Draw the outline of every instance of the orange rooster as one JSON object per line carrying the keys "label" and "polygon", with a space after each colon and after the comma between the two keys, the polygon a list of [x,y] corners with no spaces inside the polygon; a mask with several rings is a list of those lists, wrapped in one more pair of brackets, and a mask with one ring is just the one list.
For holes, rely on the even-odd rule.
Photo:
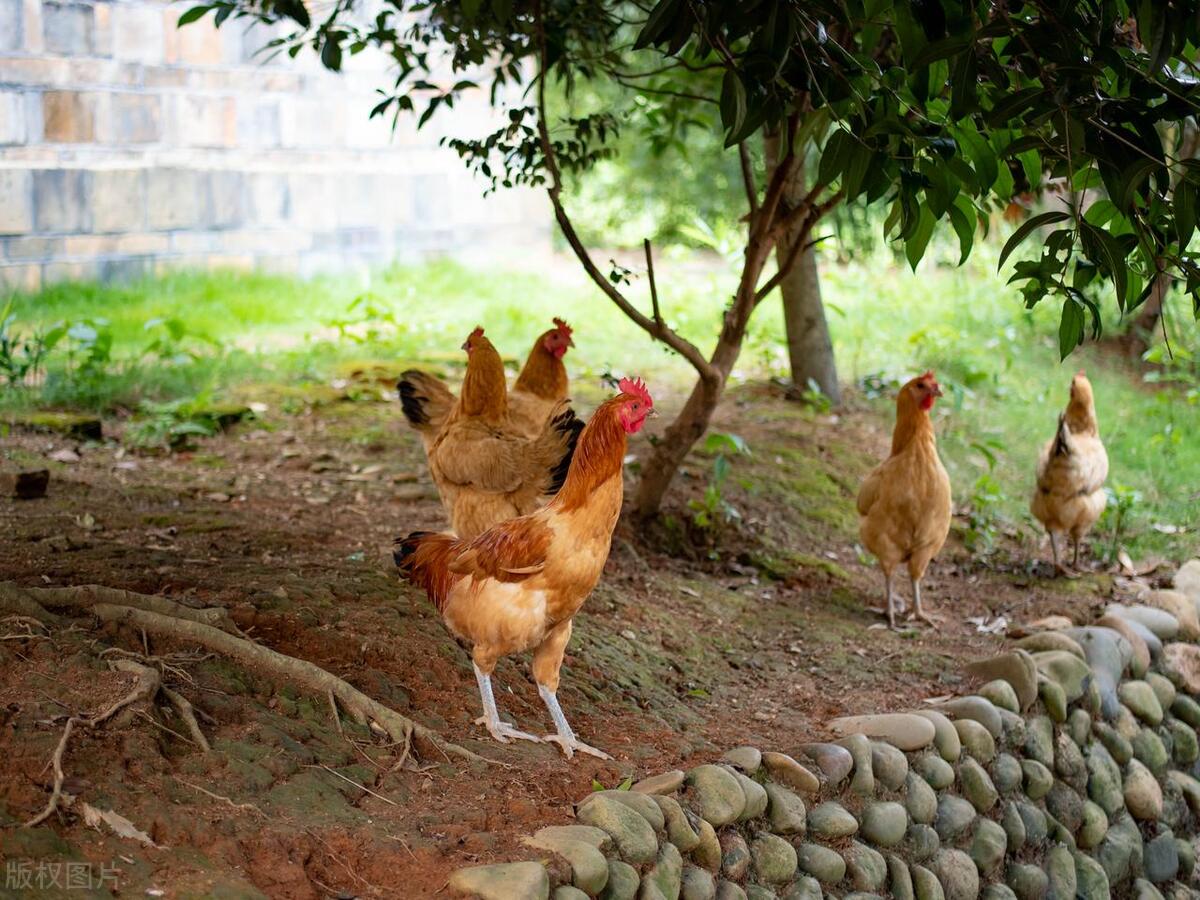
{"label": "orange rooster", "polygon": [[[425,590],[455,638],[470,645],[484,714],[479,720],[496,740],[505,743],[514,738],[558,743],[568,758],[578,751],[606,759],[610,756],[576,739],[556,698],[561,665],[574,617],[598,581],[610,550],[611,538],[623,501],[622,467],[628,435],[637,433],[653,410],[653,400],[641,380],[622,379],[620,393],[600,406],[581,434],[563,486],[553,500],[539,511],[496,525],[469,541],[444,533],[417,532],[397,541],[393,556],[402,577]],[[490,679],[500,657],[533,649],[533,675],[556,728],[556,733],[540,739],[500,720]]]}
{"label": "orange rooster", "polygon": [[426,446],[430,471],[455,533],[468,541],[496,523],[535,511],[546,496],[553,495],[563,483],[582,425],[565,400],[557,401],[537,428],[511,412],[502,359],[478,326],[463,345],[469,357],[461,392],[437,434]]}
{"label": "orange rooster", "polygon": [[886,607],[890,627],[895,628],[896,606],[892,581],[895,568],[905,562],[912,582],[913,598],[913,616],[930,624],[934,622],[921,608],[920,582],[929,563],[942,547],[948,535],[951,513],[951,490],[949,478],[938,455],[935,436],[929,412],[943,391],[930,370],[905,384],[899,392],[891,455],[867,476],[857,498],[861,539],[866,548],[877,557],[885,577]]}
{"label": "orange rooster", "polygon": [[[569,383],[563,358],[569,348],[574,347],[571,328],[563,319],[555,317],[553,321],[555,327],[539,335],[509,396],[509,405],[516,423],[536,435],[559,402],[567,398]],[[426,452],[446,422],[456,398],[447,386],[435,376],[415,369],[403,372],[397,386],[403,412],[408,422],[421,435]]]}
{"label": "orange rooster", "polygon": [[1099,436],[1092,387],[1084,372],[1080,371],[1072,380],[1068,407],[1059,417],[1057,434],[1042,450],[1037,469],[1037,482],[1031,504],[1031,512],[1046,528],[1049,534],[1056,571],[1073,577],[1074,573],[1061,563],[1058,541],[1059,534],[1069,534],[1074,548],[1073,567],[1078,567],[1080,541],[1100,517],[1107,503],[1103,487],[1108,471],[1107,452]]}

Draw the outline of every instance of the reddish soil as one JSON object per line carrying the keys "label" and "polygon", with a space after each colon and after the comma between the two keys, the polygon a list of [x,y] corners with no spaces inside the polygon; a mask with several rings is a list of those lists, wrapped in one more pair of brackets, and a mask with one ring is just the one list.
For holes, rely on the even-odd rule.
{"label": "reddish soil", "polygon": [[[724,748],[746,742],[786,750],[822,735],[822,723],[834,715],[902,708],[961,687],[961,662],[995,649],[1000,637],[980,633],[967,618],[1022,620],[1057,611],[1081,619],[1123,584],[1100,574],[1073,583],[1045,580],[1029,558],[1038,549],[1010,545],[984,563],[971,557],[953,539],[927,578],[925,595],[945,626],[895,634],[879,628],[880,579],[855,553],[854,495],[860,476],[887,447],[890,424],[861,404],[835,418],[805,414],[763,386],[739,390],[723,407],[717,427],[745,436],[755,455],[734,460],[728,498],[743,518],[699,549],[683,501],[701,493],[711,461],[696,456],[678,486],[673,518],[651,538],[621,525],[604,579],[577,622],[559,697],[581,737],[611,752],[616,761],[564,760],[553,745],[497,745],[472,724],[479,707],[470,664],[424,599],[396,582],[389,555],[393,535],[444,523],[417,441],[401,424],[397,407],[368,390],[271,414],[173,455],[131,455],[115,441],[84,446],[47,434],[12,433],[3,447],[8,466],[46,464],[53,470],[49,495],[34,501],[0,500],[0,577],[28,586],[96,583],[227,608],[255,641],[324,666],[378,700],[498,763],[482,766],[430,757],[396,771],[398,750],[351,721],[336,730],[327,701],[191,648],[78,616],[70,627],[29,635],[17,621],[0,622],[0,823],[20,823],[45,805],[52,778],[48,763],[68,713],[95,713],[130,690],[131,676],[110,670],[99,654],[108,646],[166,659],[165,680],[211,718],[201,722],[214,751],[204,756],[166,711],[122,717],[72,738],[64,767],[79,800],[124,815],[159,847],[86,827],[73,809],[32,830],[0,828],[0,855],[8,866],[87,861],[107,866],[123,896],[157,889],[168,897],[427,897],[460,865],[531,855],[520,835],[571,818],[573,803],[594,787],[712,759]],[[528,731],[550,728],[524,657],[502,661],[496,676],[501,710]],[[79,461],[46,461],[67,448],[79,452]],[[91,895],[111,897],[111,879]]]}

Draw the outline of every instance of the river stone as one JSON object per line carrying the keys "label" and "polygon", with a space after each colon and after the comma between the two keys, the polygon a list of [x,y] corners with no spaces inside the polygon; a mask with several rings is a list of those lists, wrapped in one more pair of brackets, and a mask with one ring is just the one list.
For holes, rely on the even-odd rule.
{"label": "river stone", "polygon": [[685,865],[682,872],[679,900],[716,900],[716,882],[712,875],[703,869],[689,865]]}
{"label": "river stone", "polygon": [[896,802],[876,802],[865,807],[861,814],[861,832],[866,839],[880,846],[887,847],[895,846],[903,841],[908,827],[908,815],[904,806]]}
{"label": "river stone", "polygon": [[996,752],[995,739],[990,731],[983,725],[975,720],[963,718],[954,721],[955,728],[959,735],[964,751],[978,761],[985,764],[991,761]]}
{"label": "river stone", "polygon": [[1200,604],[1200,559],[1192,559],[1182,565],[1173,578],[1173,587],[1177,590],[1189,595],[1195,603]]}
{"label": "river stone", "polygon": [[1189,804],[1177,780],[1167,778],[1166,782],[1161,784],[1163,795],[1163,811],[1160,817],[1160,823],[1172,829],[1182,828],[1188,819]]}
{"label": "river stone", "polygon": [[939,756],[932,754],[924,754],[912,760],[912,768],[935,790],[944,790],[954,783],[955,776],[954,769],[950,764]]}
{"label": "river stone", "polygon": [[941,841],[949,841],[966,832],[975,820],[976,816],[976,809],[968,801],[950,794],[946,794],[939,799],[936,819],[934,825]]}
{"label": "river stone", "polygon": [[846,748],[835,744],[825,743],[812,743],[801,746],[801,752],[814,762],[831,786],[836,787],[849,776],[853,768],[854,762],[852,755]]}
{"label": "river stone", "polygon": [[1174,639],[1179,632],[1179,622],[1174,616],[1163,610],[1144,605],[1128,605],[1110,604],[1105,610],[1105,615],[1112,614],[1143,625],[1157,637],[1164,642]]}
{"label": "river stone", "polygon": [[720,834],[720,843],[722,851],[721,872],[722,876],[734,881],[742,881],[749,869],[751,860],[749,847],[744,837],[738,831],[727,831]]}
{"label": "river stone", "polygon": [[1180,694],[1172,705],[1171,710],[1174,715],[1193,728],[1200,728],[1200,705],[1190,697]]}
{"label": "river stone", "polygon": [[1200,817],[1200,782],[1191,776],[1179,771],[1168,771],[1167,776],[1168,783],[1176,786],[1185,799],[1188,806],[1194,816]]}
{"label": "river stone", "polygon": [[1025,739],[1026,724],[1024,716],[998,707],[997,711],[1001,718],[1002,724],[1002,735],[997,745],[1021,746]]}
{"label": "river stone", "polygon": [[977,900],[980,888],[978,869],[970,856],[958,849],[942,849],[934,858],[929,867],[941,882],[946,900]]}
{"label": "river stone", "polygon": [[981,874],[985,874],[997,866],[1003,859],[1007,849],[1007,836],[1002,826],[990,819],[979,818],[970,848],[970,856]]}
{"label": "river stone", "polygon": [[632,809],[640,815],[656,830],[662,830],[665,826],[664,814],[652,795],[620,790],[607,790],[591,793],[577,805],[577,810],[589,803],[601,798],[605,798],[618,802]]}
{"label": "river stone", "polygon": [[746,795],[732,771],[717,765],[705,764],[694,768],[687,773],[686,782],[690,787],[695,804],[701,817],[717,828],[732,823],[741,818],[746,807]]}
{"label": "river stone", "polygon": [[1043,651],[1033,654],[1039,673],[1047,679],[1056,683],[1062,688],[1069,704],[1083,696],[1087,680],[1091,675],[1091,670],[1085,661],[1065,651]]}
{"label": "river stone", "polygon": [[657,883],[647,875],[643,877],[638,895],[638,900],[667,900],[667,897],[662,892]]}
{"label": "river stone", "polygon": [[1067,701],[1065,692],[1059,684],[1047,678],[1040,678],[1038,682],[1039,694],[1042,704],[1050,718],[1055,722],[1064,722],[1067,715]]}
{"label": "river stone", "polygon": [[1200,616],[1197,611],[1197,605],[1189,596],[1179,591],[1165,589],[1150,591],[1138,597],[1142,604],[1156,609],[1160,609],[1172,615],[1179,623],[1179,637],[1189,641],[1200,640]]}
{"label": "river stone", "polygon": [[740,746],[727,751],[721,758],[721,762],[728,764],[748,775],[754,775],[761,766],[763,759],[763,754],[758,748],[751,746]]}
{"label": "river stone", "polygon": [[1093,732],[1102,745],[1119,765],[1125,765],[1133,756],[1133,750],[1129,740],[1117,732],[1115,728],[1103,722],[1094,722],[1093,727]]}
{"label": "river stone", "polygon": [[1021,767],[1024,778],[1024,787],[1026,795],[1035,800],[1043,798],[1049,791],[1053,781],[1053,774],[1046,766],[1034,759],[1028,759],[1021,762]]}
{"label": "river stone", "polygon": [[1133,622],[1115,615],[1104,615],[1094,623],[1095,627],[1108,629],[1116,632],[1128,643],[1131,654],[1129,665],[1130,673],[1136,678],[1140,678],[1147,672],[1152,660],[1150,646],[1143,636],[1145,629],[1137,627]]}
{"label": "river stone", "polygon": [[[652,795],[663,814],[668,840],[685,853],[693,850],[700,844],[700,835],[698,829],[698,817],[684,809],[673,797]],[[693,824],[692,818],[697,820],[697,824]]]}
{"label": "river stone", "polygon": [[743,792],[745,799],[745,805],[739,821],[746,821],[764,814],[766,810],[768,800],[766,792],[762,785],[736,770],[731,770]]}
{"label": "river stone", "polygon": [[1048,897],[1054,900],[1074,900],[1076,893],[1076,869],[1071,850],[1063,846],[1056,846],[1049,849],[1046,854],[1043,863],[1048,879]]}
{"label": "river stone", "polygon": [[808,812],[807,828],[810,834],[827,839],[833,839],[849,836],[857,833],[859,826],[853,815],[848,812],[839,803],[828,801],[819,805]]}
{"label": "river stone", "polygon": [[858,841],[851,841],[849,846],[843,853],[847,868],[847,876],[854,887],[860,891],[874,892],[884,887],[887,879],[887,867],[883,856],[876,850]]}
{"label": "river stone", "polygon": [[570,840],[581,841],[605,853],[612,845],[611,835],[601,829],[585,825],[570,825],[568,826],[547,826],[540,829],[532,836],[534,840]]}
{"label": "river stone", "polygon": [[1018,790],[1021,786],[1023,775],[1021,766],[1017,759],[1008,753],[999,753],[993,761],[990,767],[990,772],[993,783],[998,791],[1002,794],[1008,794]]}
{"label": "river stone", "polygon": [[932,824],[936,816],[937,804],[937,796],[932,787],[921,776],[914,772],[910,772],[906,779],[904,804],[908,814],[914,822],[921,824]]}
{"label": "river stone", "polygon": [[1071,787],[1056,779],[1045,799],[1046,810],[1052,815],[1070,832],[1074,834],[1082,824],[1083,816],[1084,799]]}
{"label": "river stone", "polygon": [[573,885],[591,895],[597,894],[606,886],[608,878],[607,860],[598,848],[592,844],[581,840],[563,837],[561,832],[556,833],[543,830],[531,837],[525,838],[523,843],[536,848],[551,851],[566,860],[570,867],[572,874],[571,881]]}
{"label": "river stone", "polygon": [[550,893],[549,877],[544,866],[536,862],[518,862],[512,863],[478,866],[456,870],[450,877],[448,884],[452,890],[479,897],[483,900],[548,900]]}
{"label": "river stone", "polygon": [[1175,642],[1167,644],[1162,651],[1162,669],[1175,685],[1191,694],[1200,694],[1200,647],[1190,643]]}
{"label": "river stone", "polygon": [[1144,879],[1139,878],[1134,881],[1132,896],[1133,900],[1164,900],[1163,894],[1149,882]]}
{"label": "river stone", "polygon": [[1089,800],[1084,802],[1081,819],[1081,824],[1076,837],[1079,848],[1091,849],[1099,845],[1108,830],[1108,819],[1103,809],[1097,804]]}
{"label": "river stone", "polygon": [[1033,716],[1027,722],[1027,730],[1024,748],[1027,756],[1048,768],[1054,766],[1054,745],[1053,724],[1050,719],[1044,716]]}
{"label": "river stone", "polygon": [[611,858],[607,860],[608,872],[607,884],[600,896],[600,900],[634,900],[638,891],[640,880],[637,870],[625,862]]}
{"label": "river stone", "polygon": [[771,831],[781,835],[804,834],[806,827],[806,808],[802,799],[792,792],[776,784],[768,783],[765,787],[768,797],[768,819]]}
{"label": "river stone", "polygon": [[1163,804],[1162,789],[1152,773],[1140,762],[1135,759],[1128,764],[1124,785],[1124,794],[1125,804],[1134,818],[1145,821],[1156,819],[1162,814]]}
{"label": "river stone", "polygon": [[1109,882],[1113,885],[1119,885],[1125,881],[1127,877],[1140,871],[1142,867],[1143,851],[1142,835],[1137,825],[1129,815],[1124,813],[1115,817],[1110,817],[1110,824],[1107,834],[1094,855],[1103,867]]}
{"label": "river stone", "polygon": [[1036,680],[1037,676],[1036,662],[1026,649],[1017,649],[991,658],[971,663],[965,668],[968,674],[979,678],[991,680],[1002,680],[1011,686],[1019,706],[1012,710],[1019,713],[1034,703],[1037,696]]}
{"label": "river stone", "polygon": [[842,739],[838,742],[849,751],[854,761],[854,765],[850,783],[851,791],[861,796],[872,796],[875,791],[875,781],[873,773],[870,740],[863,734],[854,734]]}
{"label": "river stone", "polygon": [[1071,850],[1075,850],[1077,846],[1072,832],[1071,832],[1050,813],[1045,813],[1046,819],[1048,826],[1048,837],[1051,842],[1064,845]]}
{"label": "river stone", "polygon": [[948,762],[956,762],[961,754],[961,742],[951,720],[944,714],[935,710],[920,710],[913,713],[933,723],[935,729],[934,740],[934,746],[941,757]]}
{"label": "river stone", "polygon": [[1118,632],[1108,628],[1084,627],[1069,632],[1083,647],[1086,660],[1091,668],[1095,683],[1101,694],[1101,710],[1106,719],[1115,714],[1117,686],[1121,683],[1122,674],[1133,657],[1133,646]]}
{"label": "river stone", "polygon": [[888,887],[893,900],[915,900],[915,894],[910,870],[906,862],[898,856],[889,854],[886,858],[888,873]]}
{"label": "river stone", "polygon": [[571,885],[559,885],[553,892],[551,896],[553,900],[589,900],[589,895],[583,891]]}
{"label": "river stone", "polygon": [[1000,822],[1001,826],[1005,833],[1008,853],[1016,853],[1023,847],[1026,841],[1026,833],[1024,823],[1014,802],[1008,802],[1004,804]]}
{"label": "river stone", "polygon": [[1195,846],[1189,841],[1178,837],[1175,839],[1180,863],[1178,878],[1182,881],[1186,882],[1190,881],[1192,875],[1195,867]]}
{"label": "river stone", "polygon": [[1174,684],[1166,677],[1156,672],[1148,672],[1143,679],[1153,690],[1163,710],[1169,710],[1178,693]]}
{"label": "river stone", "polygon": [[800,869],[816,878],[824,884],[836,884],[844,878],[846,873],[846,864],[841,855],[821,845],[808,843],[800,845],[797,849],[798,865]]}
{"label": "river stone", "polygon": [[1104,869],[1099,862],[1084,853],[1076,852],[1073,856],[1076,868],[1076,893],[1078,900],[1108,900],[1111,895],[1109,880]]}
{"label": "river stone", "polygon": [[717,872],[721,866],[722,852],[719,839],[712,825],[702,818],[698,818],[696,822],[698,826],[697,830],[700,838],[698,845],[691,853],[692,859],[699,865],[711,872]]}
{"label": "river stone", "polygon": [[627,862],[638,865],[651,863],[657,856],[658,844],[654,829],[647,820],[625,804],[606,796],[596,796],[580,806],[576,816],[578,823],[599,828],[611,836],[621,857]]}
{"label": "river stone", "polygon": [[935,730],[931,722],[919,716],[905,713],[883,714],[836,718],[827,725],[833,733],[842,736],[858,734],[888,742],[901,750],[911,751],[924,748],[933,742]]}
{"label": "river stone", "polygon": [[921,861],[931,858],[940,848],[940,839],[935,829],[927,825],[913,824],[908,829],[907,838],[910,854],[914,860]]}
{"label": "river stone", "polygon": [[914,892],[917,900],[945,900],[945,894],[942,886],[936,875],[926,867],[919,865],[913,865],[911,869],[914,887]]}
{"label": "river stone", "polygon": [[1158,884],[1174,879],[1179,869],[1179,861],[1178,850],[1174,836],[1168,829],[1145,844],[1143,862],[1146,877],[1153,883]]}
{"label": "river stone", "polygon": [[1013,863],[1008,866],[1006,874],[1006,883],[1012,890],[1019,900],[1045,900],[1048,892],[1048,876],[1040,867],[1032,865],[1019,863]]}
{"label": "river stone", "polygon": [[908,759],[904,753],[892,745],[881,742],[872,742],[872,771],[877,782],[889,790],[898,791],[903,785],[908,772]]}
{"label": "river stone", "polygon": [[984,726],[995,739],[1001,736],[1003,724],[995,705],[980,695],[970,695],[947,701],[939,705],[938,710],[954,720],[968,720],[975,721]]}
{"label": "river stone", "polygon": [[680,893],[683,862],[680,852],[674,845],[665,841],[661,846],[655,863],[643,876],[642,881],[643,891],[648,882],[656,886],[664,898],[678,898]]}
{"label": "river stone", "polygon": [[1126,706],[1141,720],[1151,725],[1158,725],[1163,719],[1163,709],[1152,687],[1144,681],[1134,680],[1128,680],[1121,684],[1118,694],[1122,703]]}
{"label": "river stone", "polygon": [[772,779],[804,793],[817,793],[820,788],[820,782],[817,776],[790,756],[779,752],[768,751],[762,754],[762,761]]}
{"label": "river stone", "polygon": [[800,876],[784,896],[784,900],[822,900],[823,894],[819,881],[809,876]]}
{"label": "river stone", "polygon": [[790,882],[797,870],[797,856],[795,848],[786,840],[768,832],[761,832],[751,844],[751,854],[758,881],[770,884],[779,884]]}
{"label": "river stone", "polygon": [[747,884],[744,888],[747,900],[778,900],[778,895],[772,890],[766,887],[754,884]]}
{"label": "river stone", "polygon": [[1026,844],[1036,845],[1045,840],[1048,834],[1048,825],[1045,813],[1037,807],[1029,803],[1018,801],[1015,805],[1025,830]]}
{"label": "river stone", "polygon": [[1148,728],[1142,728],[1131,742],[1134,758],[1142,762],[1157,777],[1162,777],[1165,773],[1170,760],[1170,755],[1160,736]]}
{"label": "river stone", "polygon": [[974,759],[968,758],[961,762],[959,768],[959,775],[963,794],[978,811],[982,813],[991,809],[997,802],[999,795],[989,775]]}
{"label": "river stone", "polygon": [[1176,763],[1181,766],[1186,767],[1195,762],[1200,756],[1200,743],[1193,728],[1176,719],[1172,719],[1167,726],[1172,745],[1172,755]]}
{"label": "river stone", "polygon": [[1055,740],[1055,763],[1054,770],[1061,778],[1081,793],[1085,792],[1088,774],[1084,757],[1078,746],[1064,733],[1060,733]]}
{"label": "river stone", "polygon": [[981,900],[1017,900],[1016,895],[1007,885],[1001,884],[989,884],[982,889]]}
{"label": "river stone", "polygon": [[1039,652],[1059,651],[1070,653],[1082,660],[1084,656],[1083,650],[1076,642],[1061,631],[1043,631],[1023,637],[1015,642],[1014,646],[1033,655]]}
{"label": "river stone", "polygon": [[722,880],[717,883],[716,900],[748,900],[748,896],[741,886],[726,880]]}
{"label": "river stone", "polygon": [[981,686],[978,691],[979,696],[991,702],[995,708],[1007,710],[1016,713],[1020,713],[1020,703],[1013,687],[1007,680],[996,679]]}
{"label": "river stone", "polygon": [[1067,718],[1066,729],[1071,738],[1080,748],[1084,748],[1090,739],[1092,722],[1091,716],[1085,710],[1077,708],[1071,711]]}
{"label": "river stone", "polygon": [[685,773],[680,770],[672,770],[667,772],[645,778],[633,784],[630,790],[638,793],[654,795],[667,795],[675,793],[684,785]]}

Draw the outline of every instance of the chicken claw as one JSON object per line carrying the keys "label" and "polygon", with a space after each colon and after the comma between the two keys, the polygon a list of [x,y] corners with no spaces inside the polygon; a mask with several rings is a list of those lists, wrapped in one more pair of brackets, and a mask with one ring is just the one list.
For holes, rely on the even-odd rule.
{"label": "chicken claw", "polygon": [[524,740],[539,743],[543,740],[535,735],[520,731],[502,720],[498,720],[494,723],[490,722],[486,716],[481,716],[475,720],[474,724],[486,726],[488,731],[494,739],[501,743],[510,743],[512,739]]}
{"label": "chicken claw", "polygon": [[580,741],[572,735],[551,734],[541,738],[544,742],[558,744],[565,755],[568,759],[573,758],[574,752],[578,751],[604,760],[614,759],[607,753]]}

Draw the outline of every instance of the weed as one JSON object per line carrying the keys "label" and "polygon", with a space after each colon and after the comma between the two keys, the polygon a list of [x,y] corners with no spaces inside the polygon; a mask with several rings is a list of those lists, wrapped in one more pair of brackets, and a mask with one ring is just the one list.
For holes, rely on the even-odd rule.
{"label": "weed", "polygon": [[1120,548],[1120,542],[1127,532],[1133,511],[1142,498],[1140,492],[1119,483],[1106,486],[1107,505],[1099,523],[1099,531],[1110,535],[1108,546],[1103,552],[1103,560],[1110,564],[1116,561]]}
{"label": "weed", "polygon": [[741,518],[741,513],[724,497],[723,488],[729,476],[731,465],[729,455],[749,455],[750,451],[744,439],[734,433],[710,432],[704,441],[703,449],[706,453],[715,454],[710,480],[701,499],[690,499],[688,506],[692,513],[692,523],[704,531],[714,531]]}
{"label": "weed", "polygon": [[195,397],[165,402],[143,402],[139,410],[140,415],[125,428],[125,442],[133,446],[145,449],[180,450],[192,447],[194,438],[212,436],[219,432],[229,418],[228,413],[212,405],[210,395],[202,394]]}
{"label": "weed", "polygon": [[20,388],[39,383],[43,374],[43,365],[47,356],[66,334],[66,327],[60,323],[51,326],[44,331],[34,330],[28,334],[16,332],[15,324],[16,316],[14,312],[15,298],[10,298],[0,313],[0,375],[8,388]]}

